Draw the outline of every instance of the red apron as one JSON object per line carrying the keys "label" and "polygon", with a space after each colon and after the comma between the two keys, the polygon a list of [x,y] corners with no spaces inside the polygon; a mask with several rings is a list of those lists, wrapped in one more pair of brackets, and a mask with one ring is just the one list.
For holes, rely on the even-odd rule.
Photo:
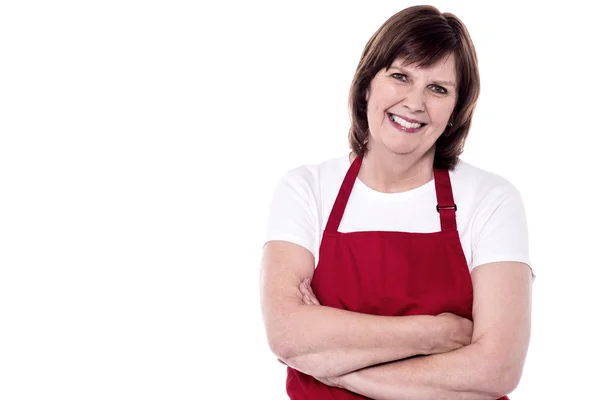
{"label": "red apron", "polygon": [[[319,261],[312,280],[312,289],[322,305],[369,314],[387,316],[420,315],[437,315],[446,311],[472,320],[473,291],[470,273],[460,241],[456,223],[456,210],[448,170],[434,170],[435,186],[440,217],[441,231],[432,233],[418,233],[383,231],[365,231],[341,233],[338,229],[362,162],[362,157],[357,157],[346,174],[328,220],[321,242]],[[286,387],[291,400],[351,400],[368,398],[343,389],[330,387],[292,368],[288,368]]]}

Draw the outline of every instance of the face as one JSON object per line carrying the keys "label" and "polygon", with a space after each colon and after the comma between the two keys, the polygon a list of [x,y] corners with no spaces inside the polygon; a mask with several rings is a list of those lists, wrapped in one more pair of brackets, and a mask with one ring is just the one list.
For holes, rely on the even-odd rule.
{"label": "face", "polygon": [[446,128],[456,103],[457,95],[455,60],[451,54],[432,66],[419,68],[414,65],[405,65],[402,58],[396,60],[389,69],[383,69],[372,79],[367,95],[367,115],[370,134],[368,151],[376,153],[384,151],[399,154],[411,154],[419,158],[433,149],[434,144]]}

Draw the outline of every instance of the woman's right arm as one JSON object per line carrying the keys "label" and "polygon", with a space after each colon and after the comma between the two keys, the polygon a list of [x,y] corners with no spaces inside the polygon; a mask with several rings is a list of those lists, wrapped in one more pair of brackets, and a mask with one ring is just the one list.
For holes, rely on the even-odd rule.
{"label": "woman's right arm", "polygon": [[304,304],[299,287],[303,280],[312,278],[314,270],[314,258],[311,252],[301,246],[286,241],[271,241],[265,244],[261,269],[261,306],[269,345],[274,354],[291,367],[307,374],[320,377],[337,376],[378,364],[398,360],[417,355],[427,355],[455,350],[470,343],[472,326],[470,321],[453,315],[429,316],[424,315],[391,317],[369,315],[323,306],[308,306]]}

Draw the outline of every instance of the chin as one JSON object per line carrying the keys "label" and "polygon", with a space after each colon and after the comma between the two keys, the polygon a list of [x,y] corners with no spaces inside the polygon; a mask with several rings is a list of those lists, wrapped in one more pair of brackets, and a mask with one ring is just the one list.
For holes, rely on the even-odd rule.
{"label": "chin", "polygon": [[389,152],[400,155],[403,154],[408,154],[412,153],[416,150],[418,146],[413,143],[403,143],[403,141],[399,141],[395,140],[396,141],[390,141],[387,143],[383,142],[383,147]]}

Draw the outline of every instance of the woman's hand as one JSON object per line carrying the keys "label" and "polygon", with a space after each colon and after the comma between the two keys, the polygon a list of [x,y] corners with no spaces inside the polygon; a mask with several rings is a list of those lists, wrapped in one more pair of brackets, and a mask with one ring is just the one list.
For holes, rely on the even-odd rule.
{"label": "woman's hand", "polygon": [[436,341],[431,348],[430,354],[436,354],[443,353],[455,350],[471,344],[473,329],[473,322],[470,320],[451,313],[443,313],[436,316],[436,319],[440,328],[439,335],[435,336],[440,339]]}
{"label": "woman's hand", "polygon": [[[299,288],[302,294],[304,305],[320,305],[320,304],[310,285],[310,279],[305,279],[300,283]],[[342,383],[342,376],[336,377],[319,377],[315,376],[314,378],[320,382],[328,386],[340,388],[343,388]]]}
{"label": "woman's hand", "polygon": [[342,385],[341,380],[342,382],[342,377],[314,377],[315,379],[324,384],[328,386],[340,388],[344,388]]}
{"label": "woman's hand", "polygon": [[[309,305],[320,305],[320,304],[313,292],[310,286],[310,279],[307,278],[300,283],[299,288],[302,295],[304,304]],[[330,386],[334,386],[334,381],[330,380],[335,378],[333,378],[314,378]],[[282,360],[278,358],[278,362],[282,364],[287,366],[287,364]]]}
{"label": "woman's hand", "polygon": [[[305,305],[315,305],[319,306],[320,304],[310,285],[310,279],[307,278],[300,283],[299,288],[302,295],[303,301]],[[341,382],[342,380],[342,376],[336,377],[321,377],[313,376],[316,380],[328,386],[342,388]],[[286,364],[281,360],[277,360],[283,364]]]}
{"label": "woman's hand", "polygon": [[[343,388],[342,384],[341,384],[343,376],[338,376],[340,377],[315,377],[313,378],[324,384],[328,386],[334,387]],[[278,362],[282,364],[288,366],[285,362],[278,358]]]}
{"label": "woman's hand", "polygon": [[318,300],[313,292],[311,287],[310,284],[310,279],[307,278],[300,283],[299,288],[302,295],[304,304],[309,305],[320,305],[319,301]]}

